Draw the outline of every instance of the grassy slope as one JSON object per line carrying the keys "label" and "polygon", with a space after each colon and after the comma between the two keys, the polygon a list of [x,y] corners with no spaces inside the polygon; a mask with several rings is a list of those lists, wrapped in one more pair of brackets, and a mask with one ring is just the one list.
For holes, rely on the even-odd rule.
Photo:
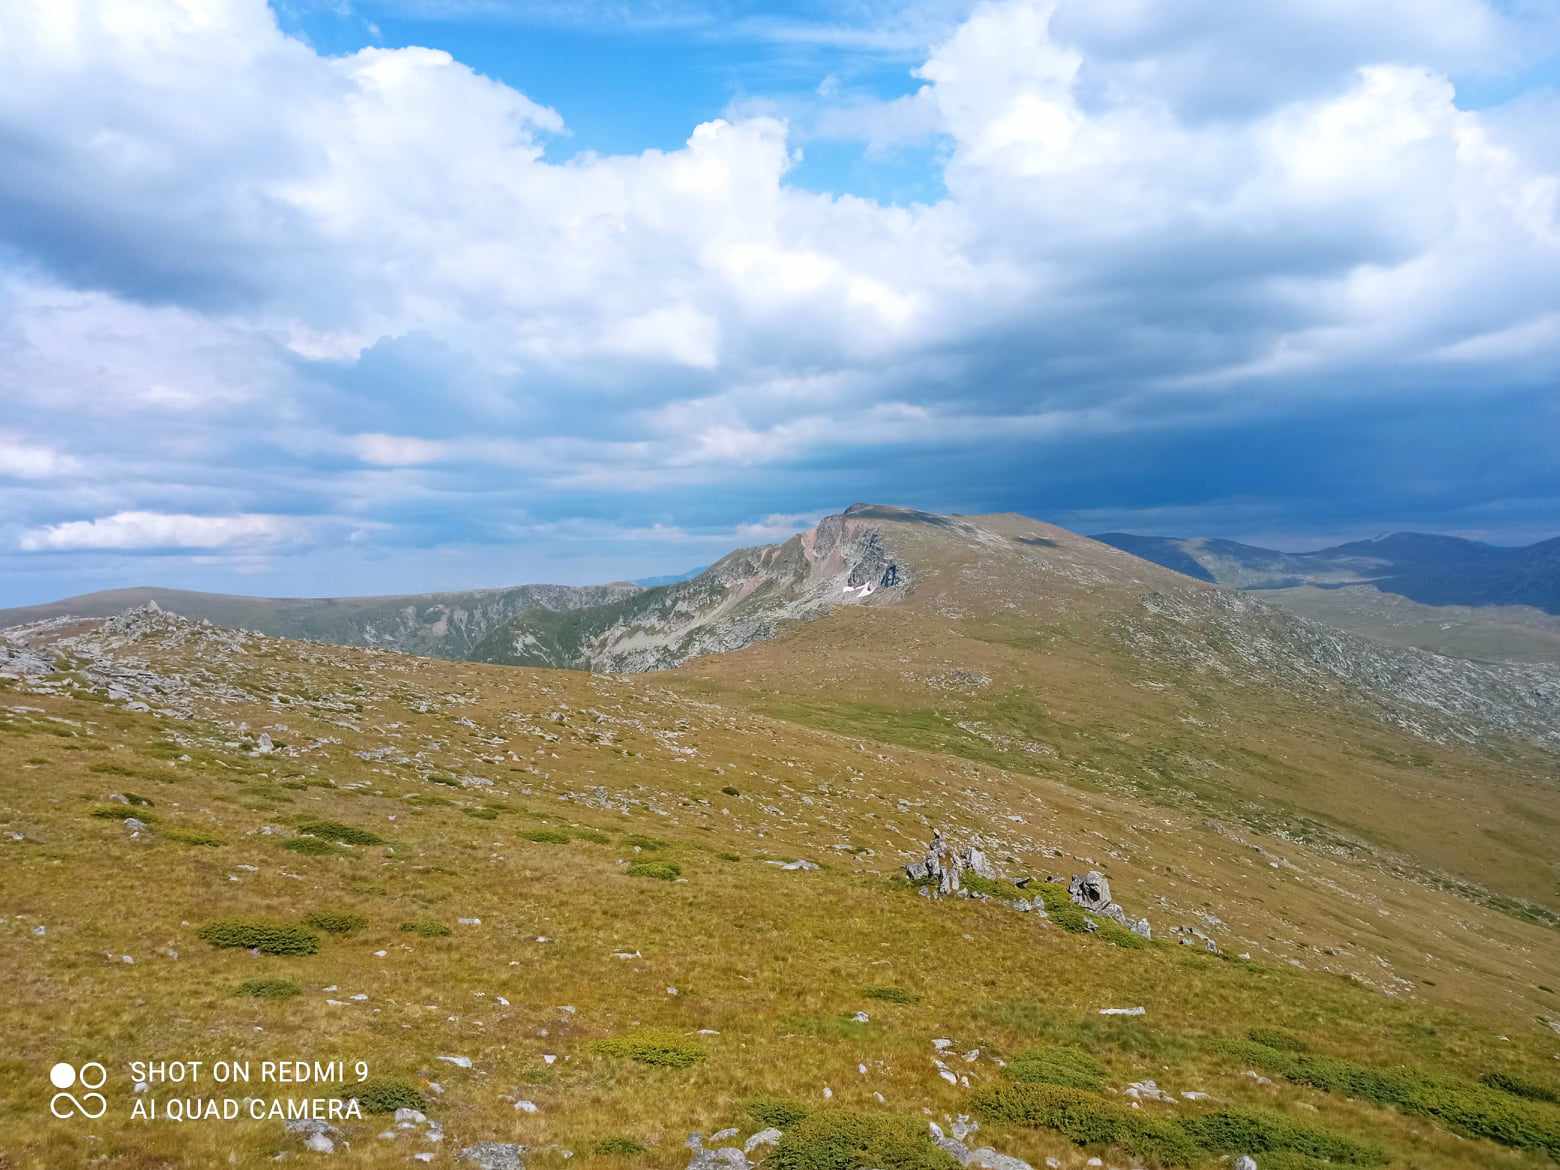
{"label": "grassy slope", "polygon": [[[1099,693],[1104,668],[1078,648],[1029,679],[1022,729],[1057,740],[1058,760],[1006,746],[944,751],[951,694],[935,647],[895,642],[883,610],[857,610],[826,645],[767,646],[718,660],[721,671],[621,679],[448,663],[250,638],[231,659],[203,644],[131,647],[163,673],[209,671],[248,697],[208,700],[196,721],[163,720],[83,698],[1,695],[0,962],[10,975],[0,1073],[0,1166],[256,1166],[299,1145],[274,1122],[147,1127],[127,1121],[125,1061],[149,1057],[359,1057],[429,1093],[446,1141],[377,1140],[384,1118],[349,1127],[340,1165],[405,1166],[412,1152],[501,1139],[540,1148],[531,1165],[583,1167],[685,1165],[687,1132],[742,1125],[745,1097],[773,1094],[912,1116],[952,1116],[1004,1078],[996,1062],[1041,1042],[1070,1041],[1096,1052],[1114,1088],[1145,1077],[1383,1144],[1396,1165],[1436,1168],[1546,1165],[1543,1156],[1458,1138],[1430,1119],[1307,1087],[1256,1083],[1238,1046],[1255,1025],[1292,1028],[1324,1052],[1372,1065],[1402,1062],[1463,1083],[1493,1069],[1553,1083],[1557,1040],[1535,1017],[1560,1015],[1560,935],[1424,886],[1367,856],[1253,830],[1177,799],[1150,802],[1122,756],[1072,761],[1075,742],[1118,752],[1177,715],[1154,689]],[[1164,932],[1182,922],[1209,928],[1244,963],[1166,944],[1128,951],[990,904],[919,900],[893,874],[936,824],[959,836],[979,832],[1008,873],[1107,870],[1120,901]],[[259,957],[207,947],[194,932],[211,919],[245,915],[295,921],[322,909],[360,914],[368,925],[306,957]],[[107,1062],[113,1113],[95,1126],[47,1122],[45,1071],[56,1058]],[[689,1069],[643,1067],[592,1047],[644,1027],[667,1028],[704,1053]],[[1050,1155],[1079,1166],[1088,1153],[1049,1129],[989,1121],[980,1138],[1039,1165]],[[388,842],[315,857],[284,849],[292,825],[323,818],[370,829]],[[126,789],[151,799],[152,838],[139,842],[92,810]],[[820,702],[799,681],[858,689],[828,729],[800,725],[797,707]],[[970,1085],[944,1083],[931,1063],[935,1036],[982,1055],[952,1064]],[[303,993],[280,1001],[235,996],[244,980],[286,977]],[[680,866],[681,883],[629,876],[629,863],[654,858]],[[630,1137],[650,1151],[636,1159],[593,1152],[606,1137]],[[428,917],[452,928],[447,938],[402,933],[400,923]],[[785,872],[765,862],[801,855],[823,863],[821,872]],[[863,991],[886,984],[911,993],[914,1003],[883,1003]],[[1099,1007],[1143,1004],[1143,1019],[1106,1020]],[[1392,759],[1418,749],[1386,734],[1371,742]],[[284,746],[271,757],[250,754],[260,727]],[[1008,640],[974,638],[998,659],[1021,652]],[[1215,1106],[1186,1104],[1144,1109],[1199,1117]],[[1303,737],[1267,748],[1287,768]],[[178,831],[207,833],[223,845],[184,845]],[[1004,697],[978,709],[995,718],[1018,701]],[[471,1071],[438,1062],[440,1053],[470,1056]],[[451,787],[453,777],[490,779],[487,789]],[[541,1106],[534,1116],[513,1110],[517,1095]],[[666,842],[637,854],[631,834]]]}

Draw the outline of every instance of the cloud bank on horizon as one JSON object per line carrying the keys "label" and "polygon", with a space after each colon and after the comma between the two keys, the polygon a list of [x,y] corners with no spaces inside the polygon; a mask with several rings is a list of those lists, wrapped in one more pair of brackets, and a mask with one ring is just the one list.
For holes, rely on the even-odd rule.
{"label": "cloud bank on horizon", "polygon": [[[857,498],[959,510],[1022,510],[1090,532],[1105,527],[1297,541],[1414,525],[1520,541],[1553,534],[1560,511],[1560,92],[1546,80],[1560,49],[1560,18],[1550,6],[1483,0],[1291,0],[1260,7],[1202,0],[997,0],[969,8],[898,6],[857,27],[749,12],[746,27],[779,46],[820,42],[917,60],[902,92],[881,96],[821,76],[807,92],[738,99],[694,125],[679,148],[608,154],[571,141],[566,100],[477,72],[438,47],[317,49],[261,0],[19,0],[0,11],[0,605],[131,582],[282,592],[383,592],[544,579],[580,581],[688,568],[733,545],[776,538]],[[845,144],[866,168],[920,150],[936,195],[893,203],[794,181],[807,151]],[[1460,84],[1482,85],[1500,100],[1463,104]]]}

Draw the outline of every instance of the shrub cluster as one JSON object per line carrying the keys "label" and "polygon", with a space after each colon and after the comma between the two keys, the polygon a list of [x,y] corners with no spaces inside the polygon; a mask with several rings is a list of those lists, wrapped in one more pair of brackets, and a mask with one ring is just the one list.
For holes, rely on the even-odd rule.
{"label": "shrub cluster", "polygon": [[872,1167],[878,1170],[956,1170],[958,1164],[953,1157],[934,1144],[924,1123],[916,1117],[856,1112],[830,1108],[806,1116],[785,1132],[769,1161],[779,1170],[856,1170],[860,1167]]}
{"label": "shrub cluster", "polygon": [[547,844],[568,844],[571,838],[568,832],[562,830],[545,828],[526,831],[520,834],[521,839],[536,843]]}
{"label": "shrub cluster", "polygon": [[1264,1071],[1310,1087],[1395,1107],[1405,1112],[1436,1119],[1463,1136],[1483,1138],[1514,1148],[1541,1150],[1560,1160],[1560,1116],[1543,1104],[1527,1100],[1495,1086],[1433,1077],[1411,1068],[1373,1068],[1335,1057],[1285,1051],[1254,1042],[1230,1044],[1230,1050]]}
{"label": "shrub cluster", "polygon": [[163,834],[165,838],[188,845],[204,847],[220,847],[226,844],[223,840],[213,835],[198,830],[178,829],[168,829]]}
{"label": "shrub cluster", "polygon": [[427,1100],[412,1082],[394,1078],[379,1077],[366,1080],[360,1083],[343,1087],[339,1095],[344,1100],[357,1100],[363,1112],[371,1114],[392,1113],[399,1108],[408,1108],[421,1111],[427,1109]]}
{"label": "shrub cluster", "polygon": [[681,869],[676,863],[665,861],[642,861],[631,863],[628,867],[626,872],[631,876],[648,878],[665,881],[674,881],[681,876]]}
{"label": "shrub cluster", "polygon": [[336,855],[341,852],[329,841],[314,837],[296,837],[283,842],[283,847],[297,853],[314,856],[323,855]]}
{"label": "shrub cluster", "polygon": [[[981,1091],[973,1102],[978,1112],[991,1119],[1058,1130],[1079,1146],[1117,1146],[1140,1158],[1169,1166],[1189,1166],[1211,1154],[1285,1154],[1284,1162],[1299,1167],[1309,1160],[1335,1165],[1373,1166],[1386,1161],[1381,1149],[1294,1122],[1279,1115],[1247,1110],[1228,1109],[1178,1118],[1161,1118],[1135,1111],[1080,1087],[1014,1078],[1013,1082]],[[1264,1166],[1281,1164],[1277,1160],[1263,1159]]]}
{"label": "shrub cluster", "polygon": [[973,1100],[974,1109],[985,1117],[1021,1125],[1058,1130],[1078,1145],[1119,1146],[1139,1158],[1151,1159],[1168,1166],[1190,1166],[1201,1153],[1196,1143],[1176,1124],[1131,1110],[1084,1090],[1061,1085],[1027,1082],[1011,1082],[980,1091]]}
{"label": "shrub cluster", "polygon": [[631,834],[623,837],[623,843],[630,848],[637,848],[643,851],[651,851],[663,849],[668,847],[668,843],[660,839],[638,834]]}
{"label": "shrub cluster", "polygon": [[384,843],[384,839],[371,831],[331,820],[311,820],[298,825],[299,833],[329,841],[353,845],[375,845]]}
{"label": "shrub cluster", "polygon": [[1016,1056],[1006,1069],[1007,1076],[1018,1082],[1052,1084],[1097,1091],[1105,1086],[1105,1070],[1093,1057],[1081,1049],[1068,1045],[1026,1051]]}
{"label": "shrub cluster", "polygon": [[400,926],[400,932],[415,934],[424,938],[443,937],[452,934],[451,928],[436,920],[428,918],[421,918],[413,921],[403,922]]}
{"label": "shrub cluster", "polygon": [[645,1065],[667,1068],[687,1068],[703,1060],[706,1055],[701,1047],[673,1032],[644,1031],[598,1041],[593,1046],[596,1051],[606,1055],[626,1058]]}
{"label": "shrub cluster", "polygon": [[252,949],[266,954],[285,955],[308,955],[318,953],[319,936],[302,926],[258,920],[228,919],[214,921],[198,929],[197,936],[214,947]]}
{"label": "shrub cluster", "polygon": [[237,989],[237,994],[254,998],[273,999],[289,998],[301,994],[301,988],[296,982],[286,979],[253,979],[242,982]]}
{"label": "shrub cluster", "polygon": [[1486,1073],[1479,1078],[1481,1084],[1525,1099],[1550,1103],[1560,1103],[1560,1093],[1546,1086],[1525,1079],[1516,1075],[1497,1071]]}
{"label": "shrub cluster", "polygon": [[811,1111],[809,1107],[794,1099],[774,1097],[756,1097],[743,1101],[743,1109],[760,1126],[787,1130],[808,1116]]}
{"label": "shrub cluster", "polygon": [[367,925],[367,918],[358,914],[342,911],[317,911],[307,916],[305,924],[333,935],[346,935]]}

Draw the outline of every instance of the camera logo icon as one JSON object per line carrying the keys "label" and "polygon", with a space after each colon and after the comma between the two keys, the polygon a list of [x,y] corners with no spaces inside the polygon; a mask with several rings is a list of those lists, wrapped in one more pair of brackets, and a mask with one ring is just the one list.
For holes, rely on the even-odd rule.
{"label": "camera logo icon", "polygon": [[[105,1096],[98,1091],[106,1082],[108,1073],[104,1065],[93,1060],[82,1065],[79,1070],[70,1063],[61,1061],[53,1065],[49,1074],[50,1083],[58,1090],[50,1099],[50,1110],[53,1117],[66,1119],[78,1114],[89,1119],[99,1119],[108,1110]],[[78,1085],[84,1091],[79,1098],[69,1090]]]}

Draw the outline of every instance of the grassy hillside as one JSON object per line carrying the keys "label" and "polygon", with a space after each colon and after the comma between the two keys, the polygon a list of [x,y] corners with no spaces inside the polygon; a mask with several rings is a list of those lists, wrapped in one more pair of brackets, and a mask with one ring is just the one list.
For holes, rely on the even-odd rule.
{"label": "grassy hillside", "polygon": [[[1046,567],[1023,579],[942,549],[908,602],[839,611],[780,638],[670,674],[617,677],[472,665],[228,633],[145,614],[35,638],[36,663],[0,693],[0,959],[10,977],[0,1088],[0,1163],[9,1167],[270,1165],[276,1155],[315,1158],[279,1121],[132,1122],[131,1060],[233,1057],[365,1060],[372,1104],[419,1103],[432,1126],[375,1115],[336,1124],[334,1163],[355,1166],[449,1165],[480,1142],[521,1144],[532,1167],[685,1167],[689,1132],[783,1128],[775,1168],[951,1166],[926,1133],[968,1114],[982,1126],[970,1139],[1035,1165],[1211,1166],[1242,1152],[1272,1166],[1551,1166],[1560,1140],[1560,1107],[1540,1098],[1560,1082],[1560,932],[1500,897],[1553,898],[1552,835],[1560,800],[1534,749],[1512,741],[1443,746],[1304,692],[1282,706],[1241,679],[1156,677],[1099,623],[1121,599],[1088,576],[1102,565],[1059,535],[1013,527]],[[1004,879],[974,883],[979,899],[926,899],[901,875],[935,829],[983,847]],[[109,1114],[93,1124],[48,1120],[48,1066],[91,1057],[109,1068]],[[1152,942],[1088,920],[1045,878],[1101,869],[1127,912],[1153,921]],[[1457,799],[1481,810],[1436,851]],[[1505,834],[1500,868],[1485,867],[1484,830]],[[192,1090],[153,1084],[144,1096],[164,1102]],[[1169,1101],[1124,1095],[1151,1078]]]}

